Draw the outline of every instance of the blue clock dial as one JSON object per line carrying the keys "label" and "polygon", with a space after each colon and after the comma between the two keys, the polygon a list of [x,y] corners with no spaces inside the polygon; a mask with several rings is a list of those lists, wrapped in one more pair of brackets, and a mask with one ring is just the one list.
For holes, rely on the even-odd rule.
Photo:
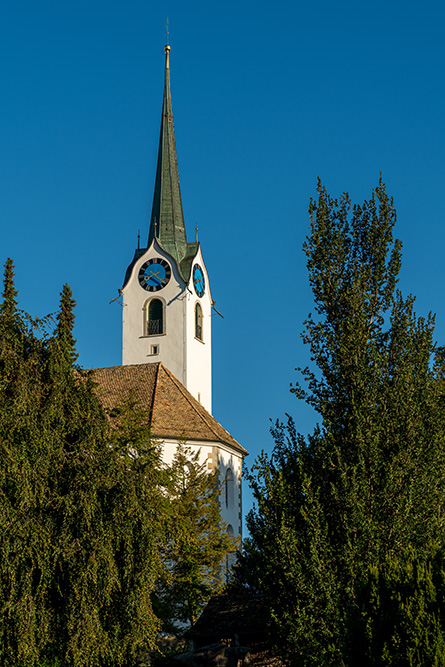
{"label": "blue clock dial", "polygon": [[166,286],[170,279],[171,275],[171,269],[169,264],[162,258],[154,258],[145,262],[140,268],[138,277],[140,285],[147,291],[154,292],[159,290]]}
{"label": "blue clock dial", "polygon": [[203,269],[201,268],[199,264],[195,264],[193,268],[193,283],[196,294],[200,297],[204,296],[205,290],[205,281]]}

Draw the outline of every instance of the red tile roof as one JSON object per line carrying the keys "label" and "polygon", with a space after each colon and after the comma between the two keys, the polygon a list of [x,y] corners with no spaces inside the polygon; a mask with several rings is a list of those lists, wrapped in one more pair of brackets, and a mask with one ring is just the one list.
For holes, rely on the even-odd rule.
{"label": "red tile roof", "polygon": [[98,393],[106,410],[111,410],[116,407],[131,395],[147,413],[147,418],[151,421],[152,435],[161,439],[186,437],[187,440],[218,442],[227,445],[236,450],[239,455],[246,455],[246,451],[187,390],[167,368],[160,363],[143,364],[119,366],[104,368],[92,369],[93,377],[98,386]]}

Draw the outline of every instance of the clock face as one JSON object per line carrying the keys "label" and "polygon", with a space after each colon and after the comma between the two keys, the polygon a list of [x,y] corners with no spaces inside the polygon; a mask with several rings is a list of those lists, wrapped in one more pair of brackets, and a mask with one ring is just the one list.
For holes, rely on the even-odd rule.
{"label": "clock face", "polygon": [[199,297],[203,296],[205,292],[205,281],[203,269],[201,268],[199,264],[195,264],[193,268],[193,282],[196,293]]}
{"label": "clock face", "polygon": [[163,258],[154,258],[145,262],[140,268],[138,277],[140,285],[146,290],[150,292],[155,292],[160,290],[168,284],[171,276],[171,267]]}

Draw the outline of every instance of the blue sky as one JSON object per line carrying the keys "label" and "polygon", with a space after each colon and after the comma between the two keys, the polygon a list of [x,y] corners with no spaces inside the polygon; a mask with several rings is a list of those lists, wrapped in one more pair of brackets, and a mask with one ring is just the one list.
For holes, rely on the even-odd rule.
{"label": "blue sky", "polygon": [[[78,304],[76,331],[80,364],[85,367],[117,365],[121,362],[121,306],[114,301],[140,234],[144,242],[147,235],[154,183],[162,96],[166,15],[170,20],[172,96],[183,203],[189,240],[197,223],[216,307],[225,317],[213,319],[214,415],[250,451],[249,464],[261,449],[272,449],[268,422],[291,412],[303,434],[313,428],[313,413],[289,393],[289,384],[297,378],[294,369],[308,360],[298,334],[312,306],[302,246],[308,227],[307,207],[319,175],[330,193],[337,196],[346,190],[356,202],[368,197],[381,172],[398,211],[397,234],[404,242],[401,290],[417,295],[417,314],[437,313],[436,339],[445,343],[444,283],[445,153],[444,37],[445,5],[441,2],[317,2],[155,2],[136,0],[66,0],[62,2],[17,0],[0,5],[1,92],[0,119],[0,215],[2,234],[2,264],[8,255],[14,259],[21,307],[37,316],[56,311],[62,283],[69,282]],[[251,501],[246,489],[246,510]],[[280,269],[270,271],[271,261]]]}

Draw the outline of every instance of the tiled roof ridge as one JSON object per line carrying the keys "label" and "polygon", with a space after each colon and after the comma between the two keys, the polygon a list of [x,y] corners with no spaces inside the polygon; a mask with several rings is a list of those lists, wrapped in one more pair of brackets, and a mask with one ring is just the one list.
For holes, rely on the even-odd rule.
{"label": "tiled roof ridge", "polygon": [[157,366],[155,376],[153,395],[151,407],[151,413],[149,416],[150,423],[150,427],[152,426],[152,422],[154,413],[155,406],[157,395],[158,383],[160,368],[162,365],[161,361],[156,364]]}
{"label": "tiled roof ridge", "polygon": [[162,367],[167,374],[177,387],[192,408],[198,415],[206,424],[211,431],[216,437],[219,442],[220,440],[220,435],[216,432],[211,423],[207,420],[205,415],[197,409],[193,401],[190,400],[190,394],[170,371],[161,363]]}
{"label": "tiled roof ridge", "polygon": [[[147,411],[147,417],[154,437],[177,437],[191,426],[190,440],[214,441],[235,448],[241,455],[247,455],[246,451],[220,423],[195,399],[170,370],[160,362],[151,363],[122,365],[104,368],[90,369],[97,384],[101,400],[107,408],[112,407],[128,391],[134,389],[137,393],[137,399]],[[151,370],[146,376],[149,366]],[[161,373],[162,368],[166,373]]]}

